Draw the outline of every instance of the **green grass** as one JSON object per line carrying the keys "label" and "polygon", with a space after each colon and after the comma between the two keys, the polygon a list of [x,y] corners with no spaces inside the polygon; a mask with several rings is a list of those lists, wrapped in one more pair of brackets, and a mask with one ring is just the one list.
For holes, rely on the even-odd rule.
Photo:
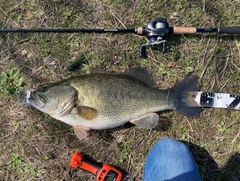
{"label": "green grass", "polygon": [[[72,76],[88,73],[99,67],[110,72],[115,71],[122,72],[132,67],[142,66],[151,72],[156,79],[159,87],[163,89],[168,88],[188,74],[193,73],[199,76],[200,90],[205,91],[226,92],[234,94],[240,94],[240,42],[239,35],[225,35],[217,36],[213,34],[183,35],[168,35],[168,53],[163,54],[160,47],[152,49],[148,48],[148,59],[139,58],[139,47],[147,42],[145,38],[131,34],[55,34],[1,34],[0,36],[0,126],[0,180],[94,180],[94,176],[86,172],[69,168],[69,157],[75,151],[79,151],[89,155],[98,161],[108,163],[122,168],[135,177],[136,181],[141,181],[144,162],[147,154],[152,146],[163,137],[169,137],[186,142],[197,161],[202,178],[206,181],[234,181],[240,179],[239,167],[240,139],[240,122],[239,111],[235,111],[219,109],[203,109],[199,119],[191,119],[174,112],[162,113],[158,126],[151,131],[134,126],[127,125],[115,129],[99,131],[92,130],[89,138],[79,141],[73,132],[71,127],[44,114],[33,108],[18,103],[16,96],[18,89],[30,90],[39,86],[59,81]],[[240,25],[240,4],[236,1],[224,0],[220,3],[216,1],[197,1],[177,0],[149,1],[145,0],[133,1],[112,1],[108,0],[96,1],[59,1],[32,1],[28,0],[16,1],[6,1],[0,0],[0,28],[133,28],[139,26],[145,26],[150,20],[160,17],[166,18],[170,26],[186,26],[209,27],[232,26]],[[70,64],[83,57],[87,60],[75,71],[67,71]]]}
{"label": "green grass", "polygon": [[11,69],[10,71],[6,73],[7,72],[1,72],[0,81],[0,90],[2,94],[9,95],[17,96],[19,89],[23,88],[24,84],[24,81],[20,74],[20,72],[19,70]]}
{"label": "green grass", "polygon": [[22,180],[29,178],[37,178],[41,177],[43,173],[42,173],[43,171],[38,169],[37,166],[33,165],[30,164],[25,161],[24,156],[25,155],[21,155],[13,153],[12,153],[10,158],[7,163],[8,167],[9,167],[11,172],[20,173],[19,175],[20,177],[14,179],[24,179]]}

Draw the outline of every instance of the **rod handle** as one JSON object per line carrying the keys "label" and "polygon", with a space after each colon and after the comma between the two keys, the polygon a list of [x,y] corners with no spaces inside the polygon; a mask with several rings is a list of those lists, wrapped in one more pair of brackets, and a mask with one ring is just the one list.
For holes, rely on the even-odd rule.
{"label": "rod handle", "polygon": [[219,33],[224,34],[224,33],[229,34],[240,34],[240,26],[235,26],[237,27],[220,27],[219,29]]}
{"label": "rod handle", "polygon": [[173,33],[176,34],[193,34],[197,32],[197,28],[195,27],[173,27]]}

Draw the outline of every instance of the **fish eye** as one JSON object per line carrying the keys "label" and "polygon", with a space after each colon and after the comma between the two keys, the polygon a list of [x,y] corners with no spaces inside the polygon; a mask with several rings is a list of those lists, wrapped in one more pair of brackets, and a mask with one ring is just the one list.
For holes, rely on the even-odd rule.
{"label": "fish eye", "polygon": [[43,87],[41,90],[41,92],[46,92],[48,89],[48,87]]}

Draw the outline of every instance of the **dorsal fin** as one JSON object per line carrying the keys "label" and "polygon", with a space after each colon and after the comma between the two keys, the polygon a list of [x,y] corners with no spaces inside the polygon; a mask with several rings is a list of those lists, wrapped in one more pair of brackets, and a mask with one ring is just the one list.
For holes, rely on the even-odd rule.
{"label": "dorsal fin", "polygon": [[96,67],[98,68],[94,68],[91,72],[91,74],[107,74],[107,71],[104,69],[100,67]]}
{"label": "dorsal fin", "polygon": [[[145,69],[141,67],[137,67],[135,68],[131,68],[127,70],[122,73],[121,74],[130,76],[143,82],[149,86],[155,86],[156,84],[153,77],[151,73],[150,73]],[[96,68],[92,70],[91,74],[110,74],[107,71],[101,68]],[[115,72],[112,74],[120,74],[116,72]]]}
{"label": "dorsal fin", "polygon": [[150,86],[152,86],[156,85],[156,84],[151,73],[150,73],[145,69],[141,67],[135,67],[137,68],[132,68],[123,72],[123,74],[131,76],[145,83]]}

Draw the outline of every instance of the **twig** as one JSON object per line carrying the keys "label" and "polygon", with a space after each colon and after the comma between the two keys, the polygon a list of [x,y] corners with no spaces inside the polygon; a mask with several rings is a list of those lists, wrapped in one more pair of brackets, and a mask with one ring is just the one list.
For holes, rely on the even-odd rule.
{"label": "twig", "polygon": [[203,5],[202,12],[205,12],[206,8],[206,4],[205,0],[203,0]]}
{"label": "twig", "polygon": [[119,22],[123,27],[127,29],[127,28],[121,20],[111,11],[111,13]]}
{"label": "twig", "polygon": [[[193,132],[194,132],[193,128],[189,120],[187,119],[188,124],[190,128],[190,131]],[[190,136],[190,135],[189,134],[189,136]],[[191,138],[192,138],[192,137],[191,136]]]}
{"label": "twig", "polygon": [[222,90],[226,85],[232,77],[232,74],[229,78],[220,89],[221,92]]}
{"label": "twig", "polygon": [[237,139],[240,135],[240,129],[239,131],[232,141],[231,144],[234,144]]}
{"label": "twig", "polygon": [[220,75],[226,70],[229,60],[230,55],[228,53],[227,57],[224,68],[223,69],[220,74]]}
{"label": "twig", "polygon": [[240,73],[240,68],[235,64],[233,62],[229,62],[237,69]]}
{"label": "twig", "polygon": [[[205,73],[208,66],[211,60],[212,60],[213,55],[212,51],[213,52],[216,46],[215,44],[215,46],[212,50],[210,54],[210,56],[202,71],[201,75],[198,77],[201,79]],[[206,49],[209,45],[209,40],[208,43],[206,47]]]}
{"label": "twig", "polygon": [[210,90],[211,92],[215,84],[216,79],[213,79],[212,86],[211,86]]}

